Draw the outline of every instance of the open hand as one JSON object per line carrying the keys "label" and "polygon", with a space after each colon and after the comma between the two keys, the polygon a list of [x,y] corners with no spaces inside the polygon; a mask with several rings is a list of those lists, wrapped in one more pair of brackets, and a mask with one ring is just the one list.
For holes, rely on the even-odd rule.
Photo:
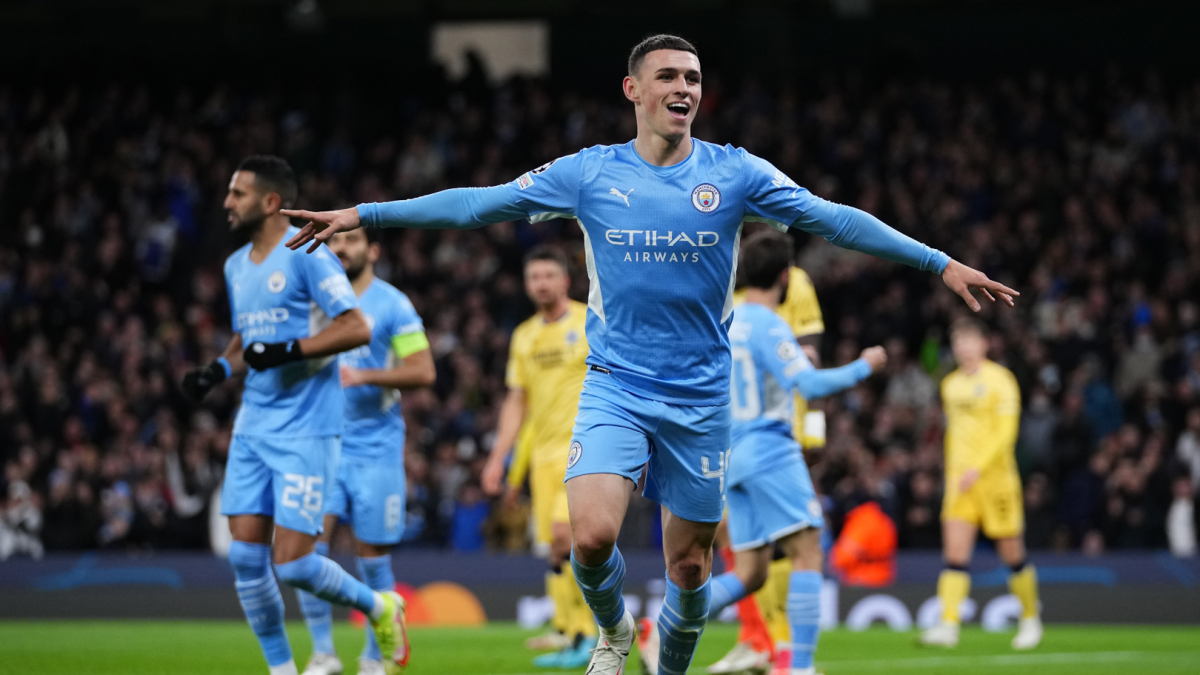
{"label": "open hand", "polygon": [[981,306],[970,290],[977,287],[990,301],[995,302],[994,292],[1010,306],[1014,306],[1014,298],[1020,296],[1018,292],[1004,285],[989,279],[986,275],[979,271],[964,265],[952,259],[942,273],[943,282],[953,291],[962,298],[971,309],[976,312],[981,311]]}
{"label": "open hand", "polygon": [[305,210],[283,209],[279,212],[288,217],[305,219],[309,221],[296,235],[285,243],[291,250],[296,250],[307,243],[312,242],[311,246],[307,249],[307,253],[312,253],[336,233],[357,229],[361,224],[356,206],[345,209],[330,211],[315,212]]}

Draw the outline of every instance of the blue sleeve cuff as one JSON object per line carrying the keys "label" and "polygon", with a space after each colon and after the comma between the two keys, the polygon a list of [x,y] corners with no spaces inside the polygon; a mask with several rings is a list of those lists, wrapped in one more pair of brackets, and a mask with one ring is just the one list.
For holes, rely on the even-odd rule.
{"label": "blue sleeve cuff", "polygon": [[360,220],[362,227],[378,227],[377,210],[377,204],[373,203],[360,204],[356,207]]}
{"label": "blue sleeve cuff", "polygon": [[232,376],[232,369],[231,365],[227,359],[223,356],[216,359],[215,363],[219,364],[223,369],[225,374],[226,379]]}

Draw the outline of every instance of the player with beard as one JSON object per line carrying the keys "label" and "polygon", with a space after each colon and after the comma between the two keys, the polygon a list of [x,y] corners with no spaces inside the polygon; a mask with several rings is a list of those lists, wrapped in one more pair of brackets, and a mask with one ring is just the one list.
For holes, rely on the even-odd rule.
{"label": "player with beard", "polygon": [[211,388],[235,375],[246,375],[243,398],[234,426],[221,498],[221,514],[228,516],[233,541],[229,550],[239,600],[263,650],[271,675],[295,675],[297,671],[284,626],[284,606],[273,570],[286,583],[328,601],[353,607],[369,616],[377,642],[388,658],[388,672],[398,672],[406,653],[397,653],[396,635],[403,630],[404,602],[394,591],[376,592],[315,551],[326,496],[334,481],[341,447],[345,400],[339,381],[335,355],[368,344],[372,334],[343,268],[325,247],[312,256],[296,254],[280,242],[297,234],[280,210],[296,201],[297,187],[293,171],[282,158],[256,155],[243,161],[233,175],[224,204],[232,228],[248,236],[251,241],[231,255],[224,266],[235,333],[220,359],[186,373],[181,389],[199,403]]}
{"label": "player with beard", "polygon": [[[381,592],[392,590],[395,584],[390,551],[401,539],[404,530],[405,480],[403,458],[406,429],[400,408],[401,392],[432,385],[437,374],[422,322],[406,295],[375,275],[374,266],[380,255],[377,231],[359,230],[338,235],[330,243],[330,248],[342,263],[371,331],[371,343],[339,354],[342,387],[346,396],[346,423],[336,480],[325,504],[324,531],[317,542],[317,551],[325,556],[338,521],[352,525],[356,540],[357,565],[360,576],[371,588]],[[330,603],[301,590],[297,595],[315,646],[304,675],[335,675],[344,669],[334,650],[332,635],[332,609]],[[357,669],[359,675],[378,675],[385,672],[379,647],[369,632]]]}
{"label": "player with beard", "polygon": [[657,626],[661,642],[641,651],[652,673],[686,673],[708,616],[713,539],[723,511],[724,471],[731,443],[729,336],[738,245],[744,221],[766,222],[781,230],[793,226],[839,245],[937,274],[976,311],[973,287],[1010,303],[1017,292],[894,230],[866,212],[820,199],[767,162],[741,149],[692,139],[691,127],[701,100],[701,69],[695,46],[677,36],[655,35],[633,47],[622,91],[634,107],[638,136],[625,144],[584,148],[495,187],[451,189],[417,198],[327,212],[285,211],[309,222],[287,246],[315,251],[333,234],[362,226],[470,229],[519,218],[537,221],[561,218],[577,221],[582,230],[590,283],[586,329],[590,354],[567,463],[566,482],[573,541],[572,566],[577,581],[602,630],[588,674],[615,675],[623,673],[636,626],[622,599],[625,565],[616,543],[632,491],[645,470],[645,495],[662,504],[666,595]]}

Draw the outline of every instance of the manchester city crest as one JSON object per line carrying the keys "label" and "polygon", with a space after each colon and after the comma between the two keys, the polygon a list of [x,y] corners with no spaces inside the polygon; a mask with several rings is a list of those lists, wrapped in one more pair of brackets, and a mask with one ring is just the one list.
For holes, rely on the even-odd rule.
{"label": "manchester city crest", "polygon": [[575,465],[582,455],[582,444],[576,440],[571,443],[568,456],[567,467],[569,469]]}
{"label": "manchester city crest", "polygon": [[286,276],[281,270],[277,270],[270,275],[267,284],[271,293],[280,293],[286,286]]}
{"label": "manchester city crest", "polygon": [[691,199],[693,204],[696,209],[704,213],[708,213],[718,209],[720,202],[720,192],[714,185],[705,183],[698,186],[693,190]]}

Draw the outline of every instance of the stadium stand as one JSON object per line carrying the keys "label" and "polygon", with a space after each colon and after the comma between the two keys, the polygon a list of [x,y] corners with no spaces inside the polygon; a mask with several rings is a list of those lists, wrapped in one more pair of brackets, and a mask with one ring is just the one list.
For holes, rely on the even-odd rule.
{"label": "stadium stand", "polygon": [[[297,97],[230,86],[159,88],[115,83],[86,87],[0,88],[0,348],[0,557],[60,549],[206,548],[212,495],[220,483],[236,394],[232,386],[213,393],[202,408],[191,408],[174,387],[186,366],[214,358],[230,335],[220,263],[233,244],[220,204],[232,169],[243,156],[264,151],[284,156],[302,178],[301,207],[319,209],[412,196],[447,187],[497,184],[576,148],[633,137],[633,114],[618,96],[599,98],[520,79],[492,89],[471,78],[408,97],[398,110],[375,110],[365,93],[311,90]],[[966,81],[897,78],[873,81],[847,73],[774,91],[749,77],[736,86],[710,77],[694,134],[699,138],[745,146],[821,196],[858,206],[1023,292],[1016,312],[984,312],[994,328],[993,356],[1016,373],[1025,401],[1019,447],[1030,548],[1073,550],[1159,548],[1196,534],[1195,515],[1169,522],[1200,490],[1200,82],[1110,70],[1073,76],[1038,72]],[[507,520],[483,500],[477,482],[501,398],[508,333],[532,311],[520,287],[521,254],[539,242],[560,245],[575,259],[573,296],[587,296],[579,230],[567,223],[509,223],[474,232],[389,233],[379,271],[410,296],[425,321],[439,370],[435,390],[406,396],[410,546],[484,547]],[[835,517],[873,500],[897,522],[901,548],[937,547],[942,423],[935,387],[950,364],[944,331],[961,304],[934,279],[802,238],[801,263],[815,280],[828,327],[822,349],[826,364],[845,364],[865,345],[886,343],[892,360],[887,373],[829,402],[829,445],[814,472]],[[389,118],[386,126],[353,124],[359,118]]]}

